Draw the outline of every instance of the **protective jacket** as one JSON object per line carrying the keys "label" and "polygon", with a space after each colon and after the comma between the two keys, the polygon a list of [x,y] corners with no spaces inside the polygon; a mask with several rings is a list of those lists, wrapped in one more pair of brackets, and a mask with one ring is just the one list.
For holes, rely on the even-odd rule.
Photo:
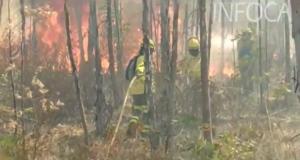
{"label": "protective jacket", "polygon": [[136,62],[135,72],[136,74],[136,78],[133,84],[129,90],[130,95],[140,95],[145,93],[145,70],[144,59],[144,55],[139,55]]}
{"label": "protective jacket", "polygon": [[201,76],[201,65],[200,67],[201,62],[200,55],[199,55],[196,57],[191,56],[189,53],[180,63],[179,67],[180,71],[183,75],[188,77],[192,80],[200,80]]}

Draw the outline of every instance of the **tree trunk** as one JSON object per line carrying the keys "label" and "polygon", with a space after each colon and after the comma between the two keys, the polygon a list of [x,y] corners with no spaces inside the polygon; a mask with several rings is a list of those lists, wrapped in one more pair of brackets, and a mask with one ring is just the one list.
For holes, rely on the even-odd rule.
{"label": "tree trunk", "polygon": [[300,75],[300,40],[300,1],[298,0],[290,0],[292,9],[292,20],[293,22],[292,27],[293,25],[292,33],[294,40],[296,52],[296,74],[297,76],[295,77],[296,85],[295,91],[297,94],[299,99],[300,88],[298,87],[297,87],[300,83],[299,75]]}
{"label": "tree trunk", "polygon": [[20,7],[21,23],[21,42],[20,46],[21,52],[21,83],[20,87],[21,97],[21,112],[23,113],[21,116],[22,137],[22,147],[23,155],[25,156],[26,149],[25,148],[26,145],[25,140],[25,131],[24,114],[24,77],[25,73],[24,72],[24,61],[26,54],[26,47],[25,40],[26,42],[25,35],[25,30],[26,20],[25,15],[24,0],[20,0]]}
{"label": "tree trunk", "polygon": [[[291,76],[291,64],[290,64],[291,62],[290,55],[291,57],[290,52],[290,22],[289,15],[286,15],[285,18],[285,52],[286,50],[285,59],[285,82],[288,84],[290,84]],[[288,1],[287,4],[288,6]]]}
{"label": "tree trunk", "polygon": [[121,1],[119,0],[114,0],[114,6],[115,18],[116,24],[117,42],[117,62],[118,69],[117,67],[119,74],[121,74],[123,78],[124,77],[123,62],[123,41],[122,26],[122,22],[121,5]]}
{"label": "tree trunk", "polygon": [[[221,21],[221,54],[220,67],[219,72],[221,77],[223,76],[223,72],[225,60],[225,12],[222,8]],[[225,0],[222,0],[222,5],[225,6],[224,1]]]}
{"label": "tree trunk", "polygon": [[178,52],[178,28],[179,8],[179,2],[178,0],[174,0],[173,3],[174,7],[173,24],[173,31],[172,38],[173,36],[172,43],[172,51],[171,60],[169,66],[170,66],[169,73],[168,72],[170,81],[168,84],[168,104],[167,108],[168,118],[167,139],[166,147],[166,151],[172,159],[172,157],[174,153],[174,145],[175,143],[173,138],[174,134],[172,121],[174,117],[174,111],[176,107],[176,98],[175,91],[176,85],[175,87],[176,73],[176,68]]}
{"label": "tree trunk", "polygon": [[146,72],[145,79],[145,92],[147,101],[147,105],[149,108],[150,119],[149,120],[152,128],[151,131],[151,135],[149,135],[151,148],[152,154],[152,156],[156,156],[152,153],[157,150],[159,143],[159,136],[157,132],[156,125],[156,111],[153,100],[153,95],[152,86],[153,82],[152,65],[152,60],[151,56],[152,54],[149,48],[149,36],[148,38],[149,30],[149,8],[147,0],[143,0],[143,20],[142,27],[144,35],[143,44],[144,44],[145,54],[145,60],[144,58],[145,64],[145,74]]}
{"label": "tree trunk", "polygon": [[[10,82],[12,93],[12,104],[14,111],[14,118],[16,123],[18,122],[17,111],[15,88],[14,75],[14,70],[13,66],[15,65],[13,61],[12,46],[12,32],[11,27],[10,28],[9,26],[8,37],[8,41],[9,49],[8,47],[9,61],[9,66],[11,69],[9,70],[9,74]],[[8,0],[8,22],[10,26],[11,26],[11,15],[10,6],[11,0]],[[17,131],[18,131],[17,125],[16,124],[14,131],[14,135],[17,135]]]}
{"label": "tree trunk", "polygon": [[3,0],[0,0],[0,23],[1,25],[2,17],[2,10],[3,4]]}
{"label": "tree trunk", "polygon": [[[258,71],[260,79],[261,77],[262,79],[263,73],[263,67],[262,60],[263,62],[262,51],[262,23],[260,19],[258,22],[258,52],[259,58],[258,56],[259,63],[258,61],[259,65],[259,68],[258,66],[259,71]],[[261,80],[259,83],[259,87],[260,103],[261,111],[264,113],[266,113],[266,110],[264,104],[264,92],[263,83]],[[258,13],[258,17],[260,17],[262,13],[261,14],[261,10],[259,6],[257,9]],[[261,4],[261,0],[258,0],[258,4]]]}
{"label": "tree trunk", "polygon": [[82,102],[80,86],[79,85],[79,81],[78,74],[75,62],[73,55],[72,44],[70,32],[70,27],[69,14],[67,6],[67,2],[65,1],[64,5],[65,19],[65,25],[66,29],[67,41],[68,52],[72,70],[76,92],[76,96],[79,104],[80,113],[82,126],[84,131],[84,141],[87,146],[88,144],[88,131],[86,122],[86,118],[84,106]]}
{"label": "tree trunk", "polygon": [[210,104],[209,89],[208,68],[209,70],[208,63],[208,54],[207,39],[206,18],[206,0],[198,0],[198,1],[200,8],[200,24],[199,22],[200,30],[200,41],[201,49],[200,47],[201,57],[201,79],[202,99],[202,108],[203,128],[204,126],[203,133],[204,139],[208,141],[208,142],[212,142],[212,134],[211,119]]}
{"label": "tree trunk", "polygon": [[213,15],[214,11],[214,0],[211,0],[210,7],[209,19],[208,34],[208,67],[210,67],[210,63],[211,51],[211,45],[212,31],[213,21],[214,13]]}
{"label": "tree trunk", "polygon": [[107,38],[108,47],[109,59],[109,70],[112,84],[111,85],[113,93],[114,103],[115,108],[121,104],[121,98],[119,95],[119,91],[120,89],[118,84],[117,84],[115,72],[115,60],[113,50],[113,39],[112,22],[112,2],[111,0],[107,0]]}
{"label": "tree trunk", "polygon": [[[30,17],[32,18],[32,26],[31,41],[31,47],[32,53],[30,54],[36,54],[37,52],[37,45],[36,30],[36,25],[37,21],[35,16]],[[36,9],[36,0],[31,0],[31,8],[32,10]]]}
{"label": "tree trunk", "polygon": [[189,13],[188,9],[189,9],[188,3],[187,1],[185,5],[185,9],[184,24],[183,30],[184,34],[184,46],[183,50],[186,55],[188,52],[188,47],[187,43],[189,34],[188,24],[189,20],[189,15],[188,11]]}
{"label": "tree trunk", "polygon": [[[157,24],[155,10],[153,8],[153,0],[151,0],[150,3],[150,7],[151,13],[150,15],[151,23],[154,23],[150,26],[152,26],[151,30],[153,30],[152,36],[152,38],[154,34],[155,44],[157,44],[158,40],[157,27],[158,25]],[[160,63],[159,59],[160,61],[160,57],[158,47],[155,47],[156,53],[156,70],[159,70]]]}
{"label": "tree trunk", "polygon": [[143,34],[149,36],[149,7],[148,2],[147,0],[143,0],[143,17],[142,21],[143,20],[142,24],[142,28]]}
{"label": "tree trunk", "polygon": [[[104,136],[105,132],[110,121],[112,116],[113,110],[111,106],[107,104],[105,96],[103,89],[103,78],[101,62],[102,60],[100,55],[99,38],[98,27],[96,26],[90,26],[90,29],[93,29],[92,33],[96,33],[93,35],[89,35],[94,38],[93,39],[95,45],[93,47],[92,52],[94,52],[95,58],[95,66],[96,86],[95,84],[96,92],[96,99],[95,103],[96,111],[96,117],[95,121],[96,129],[96,135],[99,136]],[[90,3],[90,21],[96,22],[92,24],[97,24],[97,16],[96,9],[97,5],[96,0],[92,0],[88,3]]]}
{"label": "tree trunk", "polygon": [[167,72],[168,65],[167,67],[167,65],[169,61],[169,41],[170,37],[169,28],[169,16],[168,18],[169,12],[169,0],[161,0],[161,37],[161,70],[162,74],[168,73]]}
{"label": "tree trunk", "polygon": [[84,46],[83,42],[82,25],[82,13],[81,8],[83,4],[82,0],[78,1],[81,3],[77,4],[74,4],[74,10],[76,17],[77,32],[78,36],[79,43],[80,55],[80,61],[81,67],[84,62],[85,60]]}

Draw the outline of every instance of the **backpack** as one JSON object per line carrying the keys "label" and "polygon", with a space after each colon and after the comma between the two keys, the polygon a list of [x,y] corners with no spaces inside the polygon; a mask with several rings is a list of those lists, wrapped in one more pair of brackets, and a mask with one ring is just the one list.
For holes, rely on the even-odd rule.
{"label": "backpack", "polygon": [[139,56],[136,56],[130,60],[127,66],[126,71],[126,76],[125,74],[126,80],[131,81],[134,77],[136,74],[136,65],[138,57]]}

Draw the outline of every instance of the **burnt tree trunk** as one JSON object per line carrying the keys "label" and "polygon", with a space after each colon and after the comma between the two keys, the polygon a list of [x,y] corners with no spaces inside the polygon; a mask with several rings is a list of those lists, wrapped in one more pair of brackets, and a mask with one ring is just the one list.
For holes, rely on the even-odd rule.
{"label": "burnt tree trunk", "polygon": [[109,61],[109,69],[111,81],[112,82],[111,86],[113,94],[114,104],[115,107],[119,106],[121,103],[121,98],[119,94],[119,92],[120,88],[118,87],[119,85],[117,84],[115,70],[115,61],[113,47],[113,40],[112,21],[112,2],[111,0],[107,0],[107,20],[106,18],[107,24],[107,41],[108,45]]}
{"label": "burnt tree trunk", "polygon": [[210,105],[209,86],[209,82],[208,75],[209,71],[208,60],[208,52],[207,39],[206,18],[206,0],[198,0],[198,1],[200,8],[200,24],[199,22],[200,28],[200,41],[201,49],[200,47],[201,57],[201,79],[202,99],[202,106],[201,104],[202,110],[202,114],[203,128],[203,133],[204,139],[208,141],[208,142],[212,142],[212,133],[211,118]]}
{"label": "burnt tree trunk", "polygon": [[81,94],[81,90],[80,90],[78,74],[75,61],[73,55],[72,44],[70,32],[70,27],[69,14],[67,6],[67,2],[65,0],[64,6],[65,20],[65,24],[67,39],[67,43],[68,53],[71,65],[73,78],[74,78],[74,82],[76,91],[76,95],[79,106],[80,111],[81,121],[84,132],[84,141],[87,146],[88,144],[88,132],[86,120],[85,109],[82,101]]}

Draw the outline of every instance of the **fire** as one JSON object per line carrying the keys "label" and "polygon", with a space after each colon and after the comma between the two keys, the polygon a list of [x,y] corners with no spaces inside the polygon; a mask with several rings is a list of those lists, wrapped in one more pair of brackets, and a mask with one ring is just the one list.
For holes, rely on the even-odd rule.
{"label": "fire", "polygon": [[225,64],[225,66],[223,70],[223,75],[227,76],[228,77],[232,77],[233,76],[235,72],[233,67],[228,64]]}
{"label": "fire", "polygon": [[48,46],[49,47],[53,46],[54,43],[58,41],[60,36],[63,32],[63,30],[60,26],[58,20],[59,22],[58,18],[59,14],[56,12],[52,12],[49,16],[46,23],[45,22],[46,26],[42,26],[40,27],[38,32],[41,33],[41,38],[42,42]]}

